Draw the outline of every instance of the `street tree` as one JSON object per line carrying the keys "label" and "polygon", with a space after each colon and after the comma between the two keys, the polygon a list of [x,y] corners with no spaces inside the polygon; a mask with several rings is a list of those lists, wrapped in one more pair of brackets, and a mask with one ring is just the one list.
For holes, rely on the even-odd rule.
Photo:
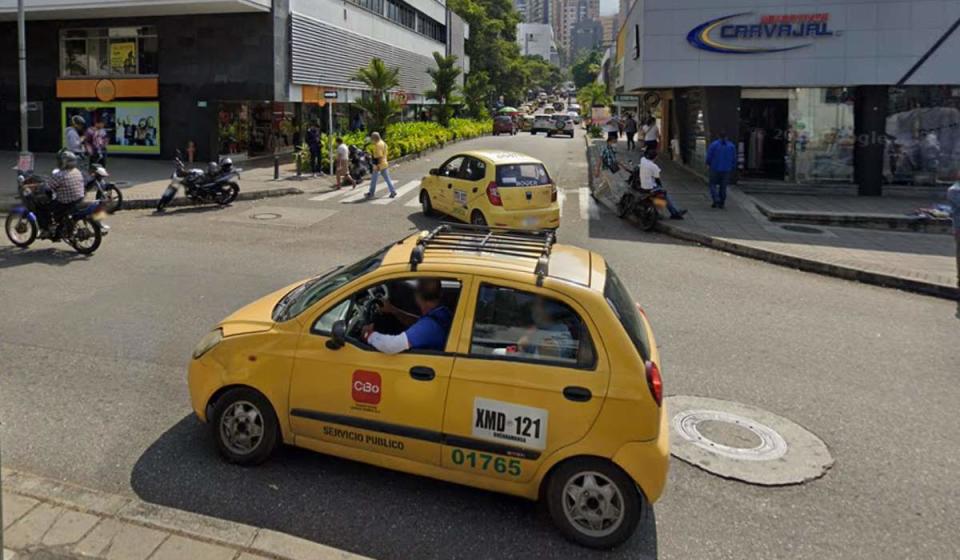
{"label": "street tree", "polygon": [[391,96],[390,90],[399,86],[399,67],[388,67],[381,58],[373,58],[367,66],[358,70],[352,79],[363,83],[368,89],[361,100],[356,103],[367,116],[368,131],[377,131],[385,135],[387,126],[398,118],[402,107],[399,102]]}
{"label": "street tree", "polygon": [[437,120],[442,126],[447,126],[453,111],[453,106],[458,105],[462,102],[462,98],[458,95],[458,89],[457,80],[461,73],[461,69],[457,65],[458,56],[454,55],[443,56],[438,52],[434,52],[433,56],[437,67],[426,70],[434,82],[433,88],[425,91],[425,98],[437,101]]}
{"label": "street tree", "polygon": [[578,58],[571,68],[571,72],[575,86],[578,90],[589,84],[595,80],[601,69],[601,64],[603,56],[603,52],[599,50],[593,50],[582,55]]}
{"label": "street tree", "polygon": [[487,73],[483,71],[471,71],[466,78],[464,89],[464,99],[468,116],[475,119],[482,119],[489,118],[490,114],[487,105],[489,100],[492,95],[492,89]]}
{"label": "street tree", "polygon": [[577,93],[577,100],[581,107],[581,114],[586,117],[589,116],[591,108],[595,106],[601,107],[611,105],[613,100],[604,84],[593,82],[579,89]]}

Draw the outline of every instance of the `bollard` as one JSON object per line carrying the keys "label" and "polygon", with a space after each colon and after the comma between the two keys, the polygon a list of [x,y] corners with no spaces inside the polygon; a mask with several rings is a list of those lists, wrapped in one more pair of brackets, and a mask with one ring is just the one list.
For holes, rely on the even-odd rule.
{"label": "bollard", "polygon": [[279,170],[279,158],[276,154],[274,157],[274,180],[279,180],[280,171]]}
{"label": "bollard", "polygon": [[303,150],[297,150],[295,159],[296,171],[296,175],[298,179],[301,178],[302,151]]}

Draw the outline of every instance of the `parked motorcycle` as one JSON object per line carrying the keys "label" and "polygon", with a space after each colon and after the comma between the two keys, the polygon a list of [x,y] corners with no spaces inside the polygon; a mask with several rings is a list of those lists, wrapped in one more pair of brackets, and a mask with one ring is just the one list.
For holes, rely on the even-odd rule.
{"label": "parked motorcycle", "polygon": [[225,158],[219,162],[211,162],[205,170],[197,168],[187,169],[182,162],[179,150],[175,158],[175,170],[172,176],[171,181],[157,205],[156,211],[161,213],[173,199],[181,185],[184,189],[186,196],[196,204],[213,203],[223,206],[229,205],[237,198],[240,188],[238,182],[241,169],[233,167],[232,159]]}
{"label": "parked motorcycle", "polygon": [[620,218],[625,218],[631,215],[636,217],[640,228],[645,231],[649,231],[653,229],[660,218],[660,210],[667,207],[665,192],[661,189],[642,189],[639,176],[639,167],[635,167],[631,173],[628,181],[629,191],[623,195],[617,204],[617,213]]}
{"label": "parked motorcycle", "polygon": [[372,156],[366,151],[354,145],[349,145],[349,151],[350,165],[349,172],[351,177],[357,182],[362,181],[367,174],[372,174],[373,167],[372,164]]}
{"label": "parked motorcycle", "polygon": [[65,241],[81,254],[88,255],[94,253],[99,247],[103,238],[109,231],[109,227],[102,223],[106,213],[106,203],[103,199],[92,203],[80,201],[74,210],[59,219],[53,216],[49,206],[55,199],[55,193],[46,186],[46,180],[38,175],[20,176],[18,178],[18,198],[22,204],[12,208],[5,221],[5,231],[11,242],[18,247],[25,248],[31,245],[41,232],[37,216],[40,211],[50,215],[46,229],[42,233],[52,241]]}
{"label": "parked motorcycle", "polygon": [[90,166],[90,172],[84,174],[86,192],[96,191],[96,200],[101,201],[105,201],[105,209],[108,214],[112,214],[122,208],[123,201],[123,197],[121,192],[114,183],[107,181],[109,174],[103,165],[92,163]]}

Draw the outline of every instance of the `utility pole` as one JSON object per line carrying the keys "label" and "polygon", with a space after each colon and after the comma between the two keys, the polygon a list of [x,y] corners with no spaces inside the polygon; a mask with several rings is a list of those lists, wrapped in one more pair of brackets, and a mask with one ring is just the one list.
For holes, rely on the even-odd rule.
{"label": "utility pole", "polygon": [[24,0],[18,0],[18,46],[19,68],[20,124],[20,148],[21,160],[24,160],[29,155],[28,136],[28,121],[27,112],[28,108],[27,95],[26,66],[25,14]]}

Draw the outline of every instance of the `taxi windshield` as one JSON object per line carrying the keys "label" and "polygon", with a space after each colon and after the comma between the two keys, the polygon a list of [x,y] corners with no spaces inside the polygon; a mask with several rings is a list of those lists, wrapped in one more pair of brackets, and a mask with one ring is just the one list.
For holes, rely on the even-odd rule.
{"label": "taxi windshield", "polygon": [[354,280],[379,267],[390,245],[373,254],[347,267],[339,266],[326,273],[305,282],[284,296],[276,305],[272,314],[272,320],[282,322],[291,319],[297,316],[321,299],[338,288]]}

